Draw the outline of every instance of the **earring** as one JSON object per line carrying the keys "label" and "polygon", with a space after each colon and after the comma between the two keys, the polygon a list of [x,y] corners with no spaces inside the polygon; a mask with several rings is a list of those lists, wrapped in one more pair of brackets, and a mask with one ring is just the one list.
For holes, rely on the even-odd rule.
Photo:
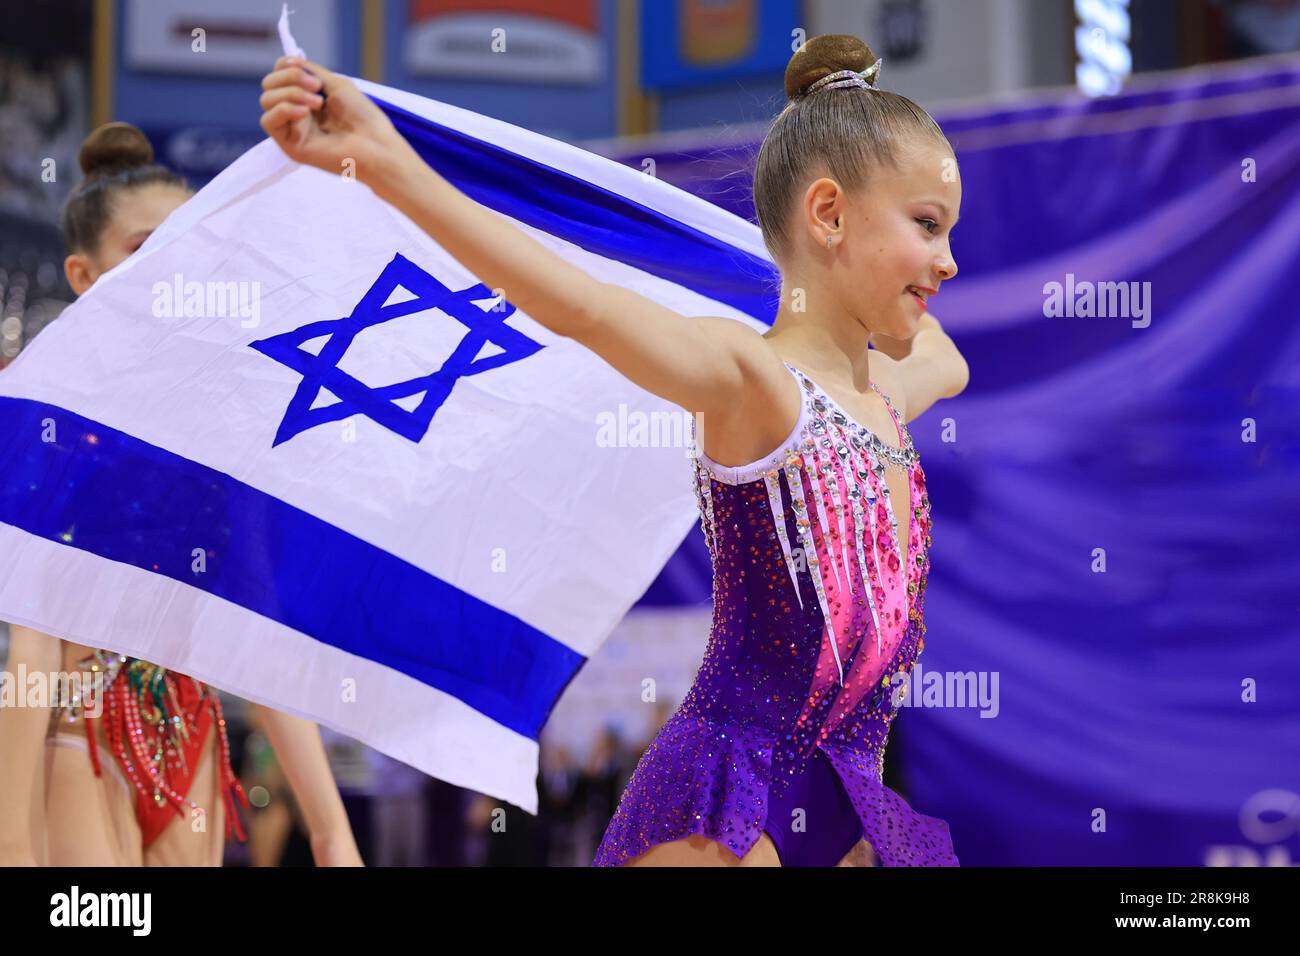
{"label": "earring", "polygon": [[828,236],[827,239],[827,245],[828,249],[830,249],[832,245],[833,240],[833,236]]}

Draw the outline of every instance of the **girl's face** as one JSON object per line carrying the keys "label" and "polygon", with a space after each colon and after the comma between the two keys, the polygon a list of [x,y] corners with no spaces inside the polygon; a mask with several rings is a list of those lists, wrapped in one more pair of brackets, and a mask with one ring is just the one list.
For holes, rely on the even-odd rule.
{"label": "girl's face", "polygon": [[950,249],[951,231],[960,211],[961,186],[954,156],[939,144],[912,145],[900,155],[901,172],[887,165],[876,169],[867,189],[846,204],[841,222],[843,247],[831,268],[837,295],[843,307],[871,332],[907,340],[915,334],[927,307],[908,288],[919,287],[921,297],[928,299],[959,271]]}
{"label": "girl's face", "polygon": [[165,218],[192,195],[188,190],[174,185],[154,183],[118,191],[111,200],[109,221],[101,235],[98,247],[93,253],[75,252],[65,259],[65,273],[74,292],[80,297],[104,273],[110,270],[134,253]]}

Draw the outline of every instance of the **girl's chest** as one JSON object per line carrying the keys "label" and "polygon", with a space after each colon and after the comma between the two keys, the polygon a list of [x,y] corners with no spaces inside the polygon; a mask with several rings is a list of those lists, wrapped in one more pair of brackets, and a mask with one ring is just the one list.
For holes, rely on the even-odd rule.
{"label": "girl's chest", "polygon": [[879,435],[848,416],[843,408],[814,396],[812,400],[813,419],[810,428],[823,475],[831,462],[836,462],[848,488],[858,490],[862,507],[869,512],[867,516],[877,528],[876,543],[882,552],[894,552],[901,564],[907,564],[915,543],[913,533],[916,474],[920,467],[919,460],[911,453],[910,442],[900,448],[875,436]]}

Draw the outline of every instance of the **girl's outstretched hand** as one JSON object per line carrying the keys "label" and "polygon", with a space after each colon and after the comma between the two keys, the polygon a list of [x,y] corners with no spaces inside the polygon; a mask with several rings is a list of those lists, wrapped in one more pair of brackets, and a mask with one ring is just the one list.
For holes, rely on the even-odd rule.
{"label": "girl's outstretched hand", "polygon": [[260,125],[291,159],[336,174],[350,170],[357,178],[370,182],[383,164],[413,150],[384,114],[352,81],[302,57],[281,57],[263,80],[260,102],[263,112]]}

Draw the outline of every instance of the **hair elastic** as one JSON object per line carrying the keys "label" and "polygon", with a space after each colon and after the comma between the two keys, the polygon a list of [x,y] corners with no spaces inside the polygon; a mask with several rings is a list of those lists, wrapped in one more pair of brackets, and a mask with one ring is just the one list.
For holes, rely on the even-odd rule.
{"label": "hair elastic", "polygon": [[877,59],[872,65],[865,70],[860,72],[846,69],[833,72],[809,85],[804,92],[805,96],[827,89],[859,87],[877,90],[876,82],[878,81],[883,59]]}

